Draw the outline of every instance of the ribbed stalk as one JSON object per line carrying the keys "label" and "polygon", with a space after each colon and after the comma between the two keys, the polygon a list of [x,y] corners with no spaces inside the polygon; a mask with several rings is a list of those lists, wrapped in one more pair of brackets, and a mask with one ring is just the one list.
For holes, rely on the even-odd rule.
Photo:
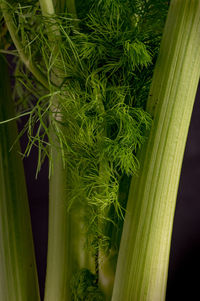
{"label": "ribbed stalk", "polygon": [[[10,149],[17,136],[17,127],[15,121],[0,125],[0,300],[5,301],[25,301],[29,300],[40,301],[38,282],[33,243],[30,216],[22,161],[19,155],[20,149],[19,143],[16,143],[11,152]],[[14,116],[13,104],[11,98],[11,89],[6,64],[2,57],[0,57],[0,120],[2,121],[10,118]]]}
{"label": "ribbed stalk", "polygon": [[112,301],[163,301],[165,297],[171,237],[175,206],[183,155],[193,106],[200,73],[200,0],[172,0],[169,11],[158,60],[156,65],[147,108],[154,118],[148,141],[140,154],[141,167],[139,176],[132,179],[120,249]]}

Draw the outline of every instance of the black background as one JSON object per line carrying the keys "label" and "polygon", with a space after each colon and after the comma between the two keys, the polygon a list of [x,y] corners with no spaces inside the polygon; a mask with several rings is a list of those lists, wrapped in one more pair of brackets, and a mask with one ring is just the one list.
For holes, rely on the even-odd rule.
{"label": "black background", "polygon": [[167,301],[176,300],[184,300],[193,301],[200,300],[200,218],[200,84],[198,89],[190,126],[183,162],[175,215],[171,249],[169,270],[167,296]]}
{"label": "black background", "polygon": [[[170,259],[166,301],[193,300],[200,300],[200,207],[200,104],[200,85],[199,87],[195,103],[185,153],[177,201],[177,205],[175,215],[171,249]],[[36,150],[32,152],[30,157],[25,159],[24,163],[29,197],[34,238],[40,286],[41,288],[41,295],[43,296],[45,277],[48,227],[48,165],[46,161],[36,181],[35,176],[37,156]],[[22,146],[23,150],[27,141],[23,138]]]}

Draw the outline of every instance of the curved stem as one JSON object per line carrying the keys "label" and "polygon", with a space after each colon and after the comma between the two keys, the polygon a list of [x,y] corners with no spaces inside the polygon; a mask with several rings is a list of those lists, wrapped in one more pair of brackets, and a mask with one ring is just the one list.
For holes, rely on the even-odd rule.
{"label": "curved stem", "polygon": [[10,34],[13,42],[19,54],[19,56],[22,61],[28,69],[35,77],[45,88],[49,89],[49,84],[46,78],[36,66],[32,62],[30,57],[28,57],[24,51],[24,48],[20,41],[20,40],[17,34],[17,29],[15,25],[11,14],[10,13],[10,8],[8,4],[5,1],[1,0],[0,3],[0,5],[5,21]]}
{"label": "curved stem", "polygon": [[185,145],[193,106],[200,73],[200,0],[189,1],[172,0],[170,7],[161,45],[160,54],[155,69],[147,108],[149,112],[153,114],[154,118],[148,142],[141,151],[140,156],[141,167],[139,176],[132,179],[122,237],[119,254],[114,289],[112,299],[114,301],[128,300],[139,301],[160,301],[165,300],[165,295],[173,220],[180,174]]}

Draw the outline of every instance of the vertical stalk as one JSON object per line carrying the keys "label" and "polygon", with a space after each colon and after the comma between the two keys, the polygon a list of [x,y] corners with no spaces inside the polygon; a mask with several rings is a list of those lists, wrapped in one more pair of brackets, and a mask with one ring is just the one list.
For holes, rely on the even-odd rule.
{"label": "vertical stalk", "polygon": [[[115,269],[115,265],[113,263],[113,252],[112,245],[110,251],[109,249],[109,254],[104,254],[106,253],[102,250],[100,245],[98,245],[97,251],[95,257],[95,271],[97,278],[97,282],[100,289],[103,293],[106,301],[109,301],[111,298],[114,280]],[[99,209],[95,209],[97,210],[96,214],[99,215],[106,217],[103,225],[98,219],[98,223],[97,227],[99,228],[100,232],[104,233],[105,232],[106,224],[106,218],[110,217],[109,216],[109,208],[104,208],[106,209],[101,209],[103,210],[99,212],[98,213]],[[108,162],[104,161],[106,162],[100,162],[99,167],[99,175],[105,179],[105,182],[109,183],[110,178],[107,174],[106,171],[108,167]],[[101,93],[97,87],[96,88],[95,86],[94,91],[95,96],[98,101],[99,105],[99,109],[100,113],[104,113],[105,111],[104,105],[102,100]],[[102,135],[106,137],[107,133],[106,129],[105,128],[102,134]]]}
{"label": "vertical stalk", "polygon": [[200,73],[200,0],[172,0],[169,11],[161,45],[160,54],[156,65],[147,108],[154,118],[148,141],[139,154],[141,165],[139,176],[132,179],[120,249],[118,260],[114,289],[112,301],[130,300],[135,301],[163,301],[165,297],[171,237],[176,198],[180,174],[183,156],[190,120]]}
{"label": "vertical stalk", "polygon": [[[68,179],[67,166],[64,168],[60,150],[60,146],[53,127],[50,123],[50,137],[53,144],[51,147],[51,158],[53,165],[53,171],[50,176],[49,189],[49,223],[48,244],[47,267],[45,289],[45,301],[66,301],[72,299],[71,293],[70,282],[74,273],[81,268],[90,265],[90,263],[84,251],[85,238],[83,234],[83,219],[82,221],[83,208],[71,208],[69,213],[67,209],[69,200],[67,193],[68,188]],[[52,52],[57,55],[58,46],[54,42],[55,34],[58,41],[59,39],[59,29],[52,17],[53,35],[52,31],[47,28],[49,41],[52,43]],[[50,18],[55,13],[52,0],[39,0],[43,15]],[[63,117],[56,114],[59,101],[57,97],[53,97],[51,100],[55,120]],[[59,86],[61,82],[60,74],[55,65],[54,71],[55,75],[51,79],[55,84]],[[62,125],[58,125],[58,131],[61,126]]]}
{"label": "vertical stalk", "polygon": [[[52,301],[56,300],[60,301],[71,300],[71,291],[70,284],[73,274],[81,268],[91,265],[84,251],[85,238],[83,234],[83,225],[82,208],[71,208],[69,212],[67,209],[68,205],[67,186],[67,168],[64,169],[62,160],[60,155],[60,151],[55,147],[51,147],[51,157],[53,164],[53,171],[50,177],[49,188],[49,224],[48,247],[47,267],[45,289],[45,301]],[[51,140],[56,142],[56,136]]]}
{"label": "vertical stalk", "polygon": [[99,251],[99,286],[101,290],[104,294],[105,298],[106,301],[110,301],[111,300],[113,287],[115,274],[115,262],[114,257],[116,256],[115,252],[111,247],[111,249],[108,255],[105,255],[103,252]]}
{"label": "vertical stalk", "polygon": [[[116,266],[115,265],[115,260],[114,262],[113,258],[115,255],[112,244],[112,240],[111,243],[111,249],[109,250],[109,254],[105,254],[105,253],[101,248],[101,246],[98,250],[98,283],[99,287],[104,294],[105,298],[106,301],[110,301],[111,299],[114,281],[115,271]],[[105,181],[109,182],[109,178],[110,177],[106,176],[106,170],[108,166],[108,162],[102,162],[101,164],[100,162],[99,172],[101,176],[106,177]],[[99,225],[99,227],[102,227],[102,232],[105,232],[106,224],[107,223],[106,218],[109,217],[109,212],[110,212],[109,208],[105,208],[100,214],[105,217],[105,219],[104,224]],[[107,135],[106,131],[104,131],[104,135]],[[103,103],[101,102],[101,103],[103,107]]]}
{"label": "vertical stalk", "polygon": [[[45,293],[44,300],[47,301],[55,300],[62,301],[71,299],[70,286],[70,274],[71,274],[73,259],[70,263],[69,256],[71,243],[70,242],[70,226],[69,215],[67,211],[67,197],[66,193],[67,189],[67,172],[64,168],[61,156],[60,147],[53,127],[50,122],[50,136],[52,144],[53,144],[50,149],[51,158],[53,166],[53,170],[50,175],[49,184],[49,214],[48,237],[47,267],[45,285]],[[53,3],[51,0],[41,0],[40,3],[42,14],[46,17],[50,17],[55,14]],[[53,44],[54,36],[55,33],[57,40],[59,36],[59,29],[52,18],[52,28],[47,28],[49,41],[52,43],[52,50],[55,54],[58,46]],[[52,105],[52,111],[55,111],[54,118],[57,119],[56,113],[58,102],[57,97],[52,97],[51,101]],[[54,81],[59,85],[60,78],[55,76]],[[53,29],[54,34],[51,33]]]}
{"label": "vertical stalk", "polygon": [[[39,301],[40,299],[33,243],[30,217],[28,201],[22,160],[19,155],[20,149],[19,143],[16,143],[11,152],[10,149],[17,136],[17,126],[15,120],[6,124],[0,125],[0,300],[5,301],[26,301],[28,300]],[[11,90],[6,63],[0,55],[0,118],[1,122],[14,116],[14,111],[11,96]]]}

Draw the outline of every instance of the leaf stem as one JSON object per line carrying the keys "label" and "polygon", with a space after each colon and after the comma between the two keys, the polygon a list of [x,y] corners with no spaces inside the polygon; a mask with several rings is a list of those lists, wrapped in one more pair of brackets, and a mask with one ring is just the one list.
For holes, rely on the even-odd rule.
{"label": "leaf stem", "polygon": [[49,84],[45,76],[41,72],[33,63],[31,60],[31,58],[27,56],[24,50],[24,48],[20,41],[19,37],[18,37],[16,25],[15,25],[11,14],[10,13],[10,8],[6,1],[1,0],[0,2],[0,6],[2,10],[3,15],[8,29],[11,36],[13,42],[19,54],[20,58],[25,65],[35,77],[45,88],[49,89]]}

